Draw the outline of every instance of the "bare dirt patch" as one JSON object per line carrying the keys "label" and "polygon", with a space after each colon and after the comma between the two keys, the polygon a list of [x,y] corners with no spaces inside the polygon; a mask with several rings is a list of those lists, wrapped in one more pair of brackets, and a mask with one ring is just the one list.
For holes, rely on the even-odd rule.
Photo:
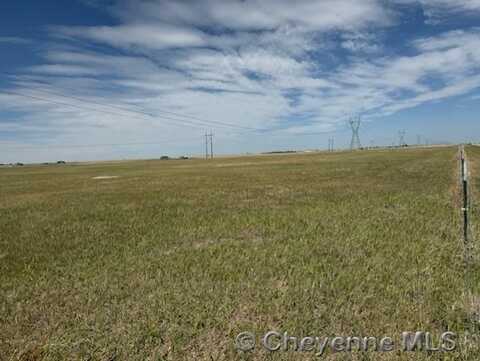
{"label": "bare dirt patch", "polygon": [[119,178],[119,176],[95,176],[97,177],[92,177],[92,179],[96,180],[100,180],[115,179]]}

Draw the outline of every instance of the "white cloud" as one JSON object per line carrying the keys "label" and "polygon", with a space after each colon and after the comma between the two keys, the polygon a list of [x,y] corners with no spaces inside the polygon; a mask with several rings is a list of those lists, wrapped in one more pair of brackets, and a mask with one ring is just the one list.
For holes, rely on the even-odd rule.
{"label": "white cloud", "polygon": [[40,73],[54,75],[67,75],[71,76],[94,75],[99,75],[102,73],[96,69],[85,67],[72,65],[58,64],[50,64],[44,65],[33,66],[28,69],[35,73]]}
{"label": "white cloud", "polygon": [[299,0],[292,4],[291,0],[247,0],[243,1],[227,0],[184,1],[164,0],[149,2],[140,2],[131,0],[124,2],[124,6],[116,11],[124,19],[129,19],[132,11],[139,13],[142,17],[148,20],[160,20],[164,22],[173,22],[181,24],[202,25],[214,25],[229,29],[245,31],[254,30],[270,30],[285,26],[292,26],[301,27],[313,31],[322,31],[334,29],[347,29],[361,28],[372,24],[385,25],[391,21],[390,15],[378,0],[366,0],[362,1],[346,0],[325,0],[321,1]]}
{"label": "white cloud", "polygon": [[187,28],[162,24],[126,24],[128,25],[114,26],[74,27],[58,27],[54,28],[58,35],[63,36],[83,38],[105,43],[117,47],[122,47],[134,50],[137,47],[143,47],[149,49],[157,49],[183,47],[190,47],[206,45],[204,37],[201,32]]}
{"label": "white cloud", "polygon": [[348,50],[354,53],[375,53],[379,52],[382,48],[378,43],[377,37],[372,34],[367,33],[363,32],[357,32],[355,33],[345,33],[342,38],[341,45],[343,48]]}
{"label": "white cloud", "polygon": [[[291,0],[221,0],[189,1],[160,0],[146,2],[124,1],[114,8],[114,13],[123,20],[124,24],[116,26],[70,27],[54,27],[53,32],[60,37],[71,37],[87,39],[133,50],[197,47],[203,46],[226,47],[245,45],[252,39],[252,32],[264,31],[268,33],[253,37],[255,40],[278,41],[278,36],[286,35],[290,40],[295,32],[305,37],[307,33],[337,30],[359,31],[369,26],[387,26],[392,24],[394,17],[392,11],[382,6],[381,0],[366,0],[362,1],[346,0],[324,0],[320,1],[302,0],[296,1],[293,7]],[[220,31],[213,34],[200,31],[197,27],[211,27]],[[238,32],[234,35],[225,35],[225,30]],[[291,47],[302,45],[292,42]],[[299,40],[298,35],[294,40]]]}

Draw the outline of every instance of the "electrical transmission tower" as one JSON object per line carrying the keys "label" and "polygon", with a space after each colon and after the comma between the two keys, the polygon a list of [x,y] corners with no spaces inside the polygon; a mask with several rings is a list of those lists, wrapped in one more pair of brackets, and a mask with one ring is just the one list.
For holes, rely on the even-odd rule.
{"label": "electrical transmission tower", "polygon": [[329,138],[328,143],[329,141],[328,146],[328,150],[329,152],[333,152],[334,150],[334,138]]}
{"label": "electrical transmission tower", "polygon": [[399,138],[399,146],[402,147],[406,146],[407,145],[405,141],[406,130],[402,130],[398,132]]}
{"label": "electrical transmission tower", "polygon": [[350,146],[351,150],[358,149],[362,148],[360,140],[359,133],[359,132],[361,124],[361,116],[354,116],[356,117],[351,117],[348,121],[349,126],[351,127],[352,133],[351,145]]}
{"label": "electrical transmission tower", "polygon": [[213,159],[213,132],[209,132],[211,133],[209,135],[206,131],[205,136],[205,159]]}

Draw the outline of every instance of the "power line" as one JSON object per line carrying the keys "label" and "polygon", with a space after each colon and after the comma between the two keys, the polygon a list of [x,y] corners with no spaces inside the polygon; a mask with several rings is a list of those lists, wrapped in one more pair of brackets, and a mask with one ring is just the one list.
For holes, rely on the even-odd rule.
{"label": "power line", "polygon": [[[67,106],[83,110],[98,112],[113,115],[125,117],[130,117],[130,115],[123,114],[116,112],[87,107],[69,103],[57,101],[37,96],[20,93],[12,91],[0,91],[0,93],[9,94],[42,101],[53,104]],[[176,119],[163,117],[159,117],[168,121],[179,121]],[[199,125],[188,121],[182,121],[191,125],[197,126]],[[155,117],[152,115],[148,115],[152,118]],[[175,125],[179,125],[180,124],[172,123]],[[137,115],[136,118],[140,118]],[[144,117],[146,115],[141,115]],[[141,118],[144,119],[146,118]]]}
{"label": "power line", "polygon": [[[35,88],[33,91],[59,96],[76,100],[81,101],[86,103],[90,103],[113,108],[130,112],[137,113],[141,113],[146,115],[153,116],[152,114],[145,112],[141,110],[136,111],[123,107],[115,105],[101,103],[97,101],[91,100],[87,100],[83,98],[75,96],[63,94],[49,90]],[[205,123],[212,123],[218,125],[248,130],[254,130],[261,131],[261,129],[250,127],[246,127],[210,119],[210,120],[203,119],[199,117],[168,111],[162,110],[157,110],[157,112],[173,115],[178,117],[190,119],[199,121]],[[8,76],[17,76],[6,72],[0,72],[1,73]]]}
{"label": "power line", "polygon": [[[117,109],[134,113],[139,113],[151,116],[156,116],[152,114],[141,110],[132,110],[128,108],[116,105],[102,103],[97,101],[91,100],[87,100],[83,98],[78,97],[69,95],[69,96],[62,94],[42,89],[32,89],[35,91],[59,96],[76,100],[81,101],[87,103],[91,103],[106,107],[109,107]],[[209,120],[198,117],[193,116],[169,111],[161,110],[157,110],[157,112],[162,113],[169,114],[177,117],[189,119],[198,121],[204,123],[211,123],[217,125],[242,129],[249,130],[260,130],[260,129],[232,124],[215,120]]]}
{"label": "power line", "polygon": [[[158,115],[139,110],[133,110],[115,105],[105,104],[95,101],[91,101],[76,97],[64,95],[49,91],[35,89],[34,91],[57,95],[69,99],[77,100],[83,102],[116,109],[135,114],[141,115],[143,120],[145,116],[152,118],[158,118],[169,121],[172,124],[178,126],[178,124],[174,122],[186,123],[180,125],[189,125],[197,128],[213,124],[205,124],[182,119],[180,119]],[[81,105],[69,103],[62,101],[54,100],[36,95],[26,94],[15,91],[7,90],[0,90],[0,93],[24,97],[49,103],[71,107],[83,110],[91,111],[125,117],[130,117],[130,115],[96,108],[86,107]],[[240,126],[216,121],[200,120],[203,122],[209,122],[219,124],[226,127],[231,127],[241,129],[246,131],[265,132],[271,133],[276,130]],[[300,134],[271,134],[271,136],[281,136],[292,137],[312,136],[320,134],[325,134],[331,132],[314,132],[316,133]],[[195,119],[202,119],[185,115],[180,115],[176,113],[171,113],[180,116]],[[166,113],[170,113],[172,112],[160,111]]]}
{"label": "power line", "polygon": [[[113,115],[125,117],[129,117],[130,115],[110,111],[96,108],[87,107],[75,104],[50,99],[34,95],[21,93],[14,91],[0,90],[1,93],[19,96],[42,101],[53,104],[67,106],[83,110],[98,112]],[[206,124],[196,123],[191,121],[156,115],[147,112],[130,110],[126,108],[103,104],[98,102],[93,101],[81,100],[82,102],[96,104],[107,107],[115,108],[132,113],[141,115],[143,120],[145,116],[152,118],[160,118],[166,120],[175,125],[179,125],[171,122],[183,122],[193,126],[197,129],[197,127],[204,127]],[[320,135],[327,134],[331,132],[312,132],[314,133],[302,134],[272,134],[269,136],[292,137],[298,137]],[[235,127],[247,130],[272,133],[274,130],[237,126],[229,124],[228,126]],[[66,98],[70,98],[76,100],[80,100],[79,98],[60,95]],[[226,127],[228,123],[224,123]]]}
{"label": "power line", "polygon": [[[139,110],[132,110],[127,108],[109,104],[103,104],[100,102],[92,100],[92,101],[73,96],[68,96],[54,92],[45,90],[34,89],[34,91],[41,92],[48,94],[57,95],[64,98],[76,100],[86,103],[117,109],[122,111],[140,115],[142,120],[147,116],[151,118],[160,118],[169,122],[174,125],[188,125],[197,128],[206,125],[187,120],[168,117],[160,115],[156,116],[147,112]],[[66,106],[78,109],[125,117],[131,117],[132,116],[124,113],[89,107],[82,105],[50,99],[36,95],[21,93],[17,91],[4,90],[0,90],[1,93],[28,98],[62,106]],[[80,148],[91,147],[114,146],[142,145],[157,144],[162,144],[157,142],[153,143],[138,142],[136,143],[98,144],[84,145],[50,145],[45,147],[54,148]],[[161,111],[161,112],[174,114],[176,116],[188,117],[194,119],[204,122],[209,122],[219,124],[225,126],[261,132],[272,132],[275,130],[262,129],[239,126],[216,121],[209,121],[198,118],[171,112]],[[324,134],[329,132],[316,132],[318,133],[300,134],[271,134],[271,136],[284,136],[289,137],[296,136],[312,136],[318,134]],[[210,155],[213,159],[213,132],[209,135],[210,139]],[[39,146],[32,146],[30,147],[8,147],[16,149],[35,149]],[[332,150],[333,148],[333,138],[332,140]],[[186,123],[184,124],[177,124],[179,123]],[[140,118],[138,115],[136,118]]]}
{"label": "power line", "polygon": [[[34,95],[26,94],[13,91],[8,91],[2,90],[0,93],[8,94],[12,95],[19,96],[42,101],[49,103],[77,108],[78,109],[97,112],[113,115],[125,117],[129,117],[130,115],[119,113],[101,109],[82,106],[61,101],[54,100]],[[136,111],[128,110],[130,112],[139,114],[143,117],[147,116],[151,118],[158,118],[169,121],[172,125],[187,125],[194,126],[194,128],[204,127],[206,125],[199,123],[186,120],[173,118],[160,115],[154,115],[149,113]],[[261,129],[257,129],[257,131],[264,131]],[[178,124],[177,122],[182,123],[186,124]],[[252,130],[256,130],[253,127]]]}
{"label": "power line", "polygon": [[[185,115],[168,111],[160,110],[158,112],[172,115],[178,117],[176,118],[163,115],[156,115],[140,110],[133,110],[125,107],[103,103],[93,100],[87,100],[79,97],[61,94],[56,92],[42,89],[32,89],[36,92],[54,95],[69,99],[80,101],[89,104],[93,104],[138,114],[164,119],[181,122],[193,125],[203,126],[207,125],[211,125],[227,127],[245,130],[258,131],[264,131],[261,129],[231,124],[214,120],[208,120],[188,115]],[[4,93],[34,98],[57,104],[75,106],[70,104],[33,95],[21,93],[14,91],[1,91]],[[104,110],[88,108],[89,110],[100,111]],[[77,108],[81,106],[75,105]],[[184,119],[177,119],[179,117]]]}

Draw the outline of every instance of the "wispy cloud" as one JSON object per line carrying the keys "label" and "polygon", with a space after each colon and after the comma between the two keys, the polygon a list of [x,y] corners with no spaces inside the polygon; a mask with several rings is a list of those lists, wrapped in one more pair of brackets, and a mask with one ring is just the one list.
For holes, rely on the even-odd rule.
{"label": "wispy cloud", "polygon": [[31,41],[29,39],[18,37],[10,37],[0,36],[0,45],[1,43],[16,44],[29,44]]}
{"label": "wispy cloud", "polygon": [[133,50],[138,46],[140,51],[142,47],[149,49],[156,49],[184,47],[198,47],[207,45],[205,37],[201,32],[189,28],[159,24],[154,25],[150,24],[130,24],[126,25],[112,27],[106,26],[82,27],[60,27],[54,28],[62,37],[83,38],[108,44],[115,47],[121,47]]}
{"label": "wispy cloud", "polygon": [[271,30],[286,26],[300,27],[312,31],[324,31],[334,29],[356,29],[365,27],[369,25],[387,25],[390,21],[390,14],[381,6],[381,2],[376,0],[353,1],[347,0],[326,0],[322,1],[300,0],[295,2],[295,6],[288,0],[247,0],[243,1],[227,0],[188,1],[182,2],[171,0],[139,3],[135,0],[123,1],[123,6],[117,9],[116,14],[125,21],[129,21],[133,11],[148,22],[156,21],[195,26],[212,26],[239,31],[266,30]]}
{"label": "wispy cloud", "polygon": [[454,19],[461,15],[469,17],[476,17],[480,11],[480,0],[394,0],[398,3],[405,4],[418,4],[422,6],[430,24],[436,24]]}

